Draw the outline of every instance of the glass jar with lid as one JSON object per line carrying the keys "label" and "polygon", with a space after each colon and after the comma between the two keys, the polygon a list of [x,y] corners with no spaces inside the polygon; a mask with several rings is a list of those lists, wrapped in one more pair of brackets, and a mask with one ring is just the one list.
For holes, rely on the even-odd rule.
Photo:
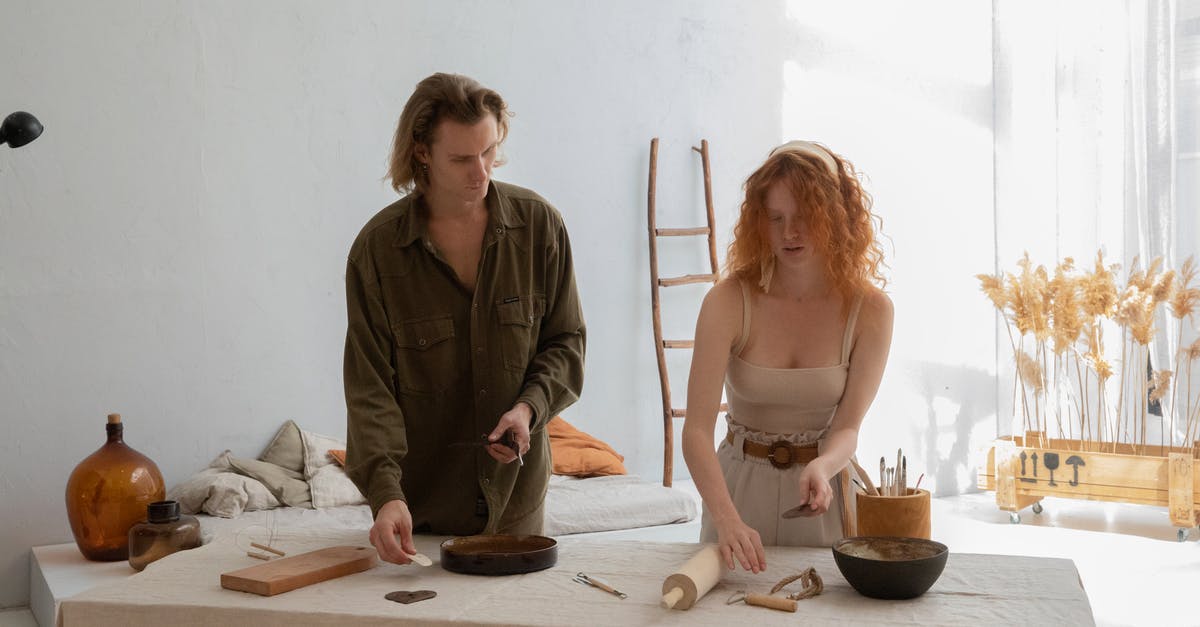
{"label": "glass jar with lid", "polygon": [[193,516],[180,514],[179,503],[172,500],[151,502],[147,507],[147,519],[130,528],[128,537],[129,549],[129,563],[135,569],[141,572],[148,564],[178,551],[194,548],[201,545],[199,521]]}

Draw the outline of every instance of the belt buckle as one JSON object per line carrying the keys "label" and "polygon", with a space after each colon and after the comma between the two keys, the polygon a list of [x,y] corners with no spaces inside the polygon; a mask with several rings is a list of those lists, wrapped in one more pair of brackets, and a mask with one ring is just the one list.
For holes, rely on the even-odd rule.
{"label": "belt buckle", "polygon": [[772,465],[780,469],[786,469],[790,467],[794,461],[793,458],[793,449],[791,443],[785,440],[779,440],[769,445],[767,457]]}

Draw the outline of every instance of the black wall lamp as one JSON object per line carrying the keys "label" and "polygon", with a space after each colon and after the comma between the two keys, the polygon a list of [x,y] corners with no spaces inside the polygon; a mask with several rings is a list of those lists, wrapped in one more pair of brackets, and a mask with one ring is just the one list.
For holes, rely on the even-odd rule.
{"label": "black wall lamp", "polygon": [[43,130],[43,126],[34,115],[19,110],[6,117],[0,127],[0,145],[8,143],[11,148],[16,148],[26,145],[39,137]]}

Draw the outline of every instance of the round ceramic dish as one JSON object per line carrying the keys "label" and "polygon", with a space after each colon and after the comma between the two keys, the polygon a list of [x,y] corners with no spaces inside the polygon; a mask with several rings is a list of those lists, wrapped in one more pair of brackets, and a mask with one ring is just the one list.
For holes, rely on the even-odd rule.
{"label": "round ceramic dish", "polygon": [[891,537],[864,537],[847,538],[837,541],[832,548],[835,562],[848,583],[864,596],[882,599],[907,599],[917,597],[925,593],[941,575],[948,557],[948,549],[944,544],[926,539]]}
{"label": "round ceramic dish", "polygon": [[441,565],[445,570],[462,574],[499,575],[518,574],[541,570],[555,566],[557,559],[557,542],[552,538],[534,535],[477,535],[447,539],[440,545]]}

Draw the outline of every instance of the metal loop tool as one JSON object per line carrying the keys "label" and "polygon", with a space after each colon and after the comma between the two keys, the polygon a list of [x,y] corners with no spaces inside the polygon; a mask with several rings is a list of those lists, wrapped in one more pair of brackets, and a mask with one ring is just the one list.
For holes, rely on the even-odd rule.
{"label": "metal loop tool", "polygon": [[575,575],[572,579],[573,581],[600,589],[623,599],[628,598],[626,594],[617,590],[601,580],[594,579],[581,572]]}

